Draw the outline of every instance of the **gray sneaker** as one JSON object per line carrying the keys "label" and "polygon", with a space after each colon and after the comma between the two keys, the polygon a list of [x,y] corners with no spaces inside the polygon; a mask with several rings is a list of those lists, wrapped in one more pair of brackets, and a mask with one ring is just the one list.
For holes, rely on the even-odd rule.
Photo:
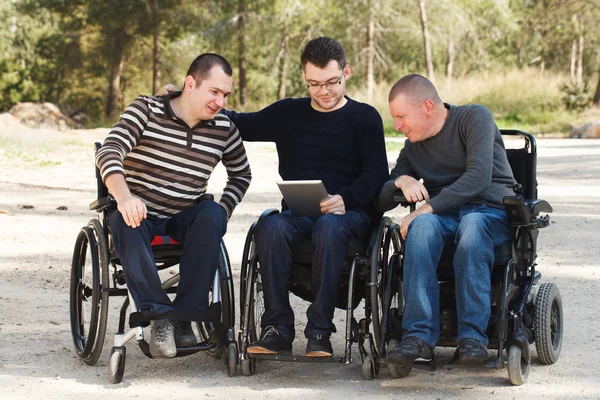
{"label": "gray sneaker", "polygon": [[150,351],[153,358],[170,358],[175,357],[177,351],[174,338],[175,328],[172,322],[167,319],[161,319],[153,322],[151,330]]}
{"label": "gray sneaker", "polygon": [[175,330],[174,339],[175,337],[175,343],[177,347],[189,347],[193,346],[197,344],[197,340],[192,328],[190,321],[173,321],[174,326]]}

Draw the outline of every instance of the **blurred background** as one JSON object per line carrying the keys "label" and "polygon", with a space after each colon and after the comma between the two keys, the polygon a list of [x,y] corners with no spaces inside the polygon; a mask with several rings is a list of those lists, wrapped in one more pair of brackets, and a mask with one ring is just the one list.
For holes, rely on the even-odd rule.
{"label": "blurred background", "polygon": [[89,128],[113,125],[126,105],[139,94],[155,93],[168,82],[181,87],[187,67],[195,57],[204,52],[216,52],[226,57],[234,69],[234,90],[227,106],[242,111],[257,110],[281,98],[307,96],[306,88],[302,80],[299,60],[300,52],[307,41],[318,36],[332,36],[344,46],[353,75],[348,84],[348,93],[351,97],[374,105],[383,116],[387,135],[395,135],[386,103],[389,87],[405,73],[420,73],[433,80],[445,101],[455,104],[481,103],[490,108],[501,128],[517,128],[537,134],[569,135],[573,126],[595,119],[600,120],[600,0],[195,0],[0,0],[0,112],[8,112],[20,102],[53,103],[76,124]]}

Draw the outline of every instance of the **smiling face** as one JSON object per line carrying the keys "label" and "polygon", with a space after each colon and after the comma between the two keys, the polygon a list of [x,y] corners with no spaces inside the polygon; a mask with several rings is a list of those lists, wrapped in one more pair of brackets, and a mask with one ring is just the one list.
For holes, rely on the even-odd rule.
{"label": "smiling face", "polygon": [[302,71],[303,78],[309,88],[308,90],[311,98],[311,105],[315,110],[323,112],[328,112],[336,110],[342,107],[345,103],[344,98],[346,86],[346,81],[350,76],[350,68],[347,64],[342,70],[337,61],[332,60],[323,68],[319,68],[308,61]]}
{"label": "smiling face", "polygon": [[193,108],[196,113],[195,117],[201,120],[212,120],[220,110],[225,106],[227,98],[231,92],[232,88],[232,76],[227,75],[220,66],[214,66],[210,71],[208,77],[202,80],[197,87],[196,82],[193,77],[189,75],[186,77],[184,90],[189,91],[189,100],[194,106]]}
{"label": "smiling face", "polygon": [[401,94],[389,103],[390,113],[394,120],[394,129],[400,131],[412,142],[418,142],[426,139],[436,134],[432,119],[433,115],[433,104],[429,99],[421,103]]}

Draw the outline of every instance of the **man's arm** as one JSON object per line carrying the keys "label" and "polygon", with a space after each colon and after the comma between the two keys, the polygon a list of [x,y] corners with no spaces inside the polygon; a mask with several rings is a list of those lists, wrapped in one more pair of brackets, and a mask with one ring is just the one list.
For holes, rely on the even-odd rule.
{"label": "man's arm", "polygon": [[281,105],[287,100],[281,100],[261,110],[256,112],[238,113],[232,110],[222,110],[223,113],[229,117],[238,128],[241,136],[244,141],[275,142],[277,138],[282,132],[281,125],[282,112]]}
{"label": "man's arm", "polygon": [[137,144],[148,123],[148,108],[147,97],[139,96],[125,110],[118,121],[109,133],[100,149],[96,155],[96,164],[100,170],[101,176],[110,194],[116,199],[118,208],[128,226],[136,228],[147,215],[146,205],[138,198],[132,196],[126,182],[123,162],[126,156]]}
{"label": "man's arm", "polygon": [[229,137],[223,154],[222,161],[227,171],[228,177],[226,185],[219,203],[223,207],[229,219],[230,218],[236,205],[240,203],[246,192],[251,182],[251,172],[245,149],[237,127],[232,123]]}
{"label": "man's arm", "polygon": [[381,118],[375,109],[370,107],[368,112],[361,126],[357,127],[360,131],[357,135],[358,140],[357,144],[362,171],[359,177],[349,186],[340,188],[339,193],[347,210],[359,208],[366,208],[374,202],[379,194],[381,188],[388,176],[387,154],[385,148],[385,141],[383,131],[383,124]]}

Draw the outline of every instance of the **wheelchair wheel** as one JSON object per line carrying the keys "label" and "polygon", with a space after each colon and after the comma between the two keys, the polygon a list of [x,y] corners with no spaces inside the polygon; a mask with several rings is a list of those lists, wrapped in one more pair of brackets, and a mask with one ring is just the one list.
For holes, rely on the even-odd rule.
{"label": "wheelchair wheel", "polygon": [[394,308],[400,310],[404,309],[402,305],[401,280],[398,273],[399,269],[401,246],[399,226],[388,217],[384,217],[381,221],[376,242],[371,255],[370,274],[370,281],[377,283],[369,288],[370,309],[373,325],[373,334],[378,354],[385,354],[385,348],[389,324],[389,309]]}
{"label": "wheelchair wheel", "polygon": [[114,384],[121,382],[124,374],[126,355],[126,346],[120,346],[118,347],[113,347],[111,350],[111,354],[109,362],[109,381]]}
{"label": "wheelchair wheel", "polygon": [[563,317],[561,296],[557,285],[553,283],[543,283],[540,287],[537,294],[535,308],[534,334],[536,349],[539,358],[542,363],[547,365],[555,363],[558,359],[561,351],[563,327]]}
{"label": "wheelchair wheel", "polygon": [[109,289],[109,276],[108,269],[109,257],[105,231],[99,221],[94,219],[81,229],[77,237],[72,260],[70,284],[70,315],[72,336],[76,353],[87,365],[95,365],[101,353],[105,337],[108,314],[108,293],[105,289]]}
{"label": "wheelchair wheel", "polygon": [[237,371],[238,353],[237,345],[234,342],[228,345],[226,352],[226,363],[228,372],[228,376],[232,377],[235,376]]}
{"label": "wheelchair wheel", "polygon": [[528,376],[530,372],[531,368],[530,357],[527,357],[527,359],[523,359],[522,350],[519,346],[513,345],[508,348],[508,356],[507,365],[509,380],[512,384],[518,386],[522,385],[527,382]]}
{"label": "wheelchair wheel", "polygon": [[[258,263],[255,243],[253,238],[256,225],[255,222],[248,231],[244,248],[241,270],[240,301],[240,312],[241,316],[240,325],[240,329],[243,330],[247,320],[248,322],[248,336],[247,340],[248,344],[257,340],[260,333],[260,324],[262,316],[264,312],[264,303],[263,288],[260,275],[258,271]],[[245,308],[247,300],[249,305],[247,315],[245,315]],[[249,367],[249,371],[255,368]],[[248,293],[249,286],[251,291]],[[244,347],[241,351],[245,351]]]}
{"label": "wheelchair wheel", "polygon": [[[235,323],[234,294],[233,283],[229,258],[225,246],[221,242],[221,250],[218,265],[221,284],[221,322],[228,328],[233,328]],[[206,322],[197,322],[197,328],[202,341],[215,340],[214,335],[210,332],[214,330],[210,323]],[[218,359],[222,357],[228,346],[226,345],[217,345],[207,351],[208,354]],[[212,288],[209,294],[212,299]]]}
{"label": "wheelchair wheel", "polygon": [[256,370],[256,359],[246,358],[241,360],[240,361],[240,365],[242,373],[245,376],[250,376],[254,374]]}

